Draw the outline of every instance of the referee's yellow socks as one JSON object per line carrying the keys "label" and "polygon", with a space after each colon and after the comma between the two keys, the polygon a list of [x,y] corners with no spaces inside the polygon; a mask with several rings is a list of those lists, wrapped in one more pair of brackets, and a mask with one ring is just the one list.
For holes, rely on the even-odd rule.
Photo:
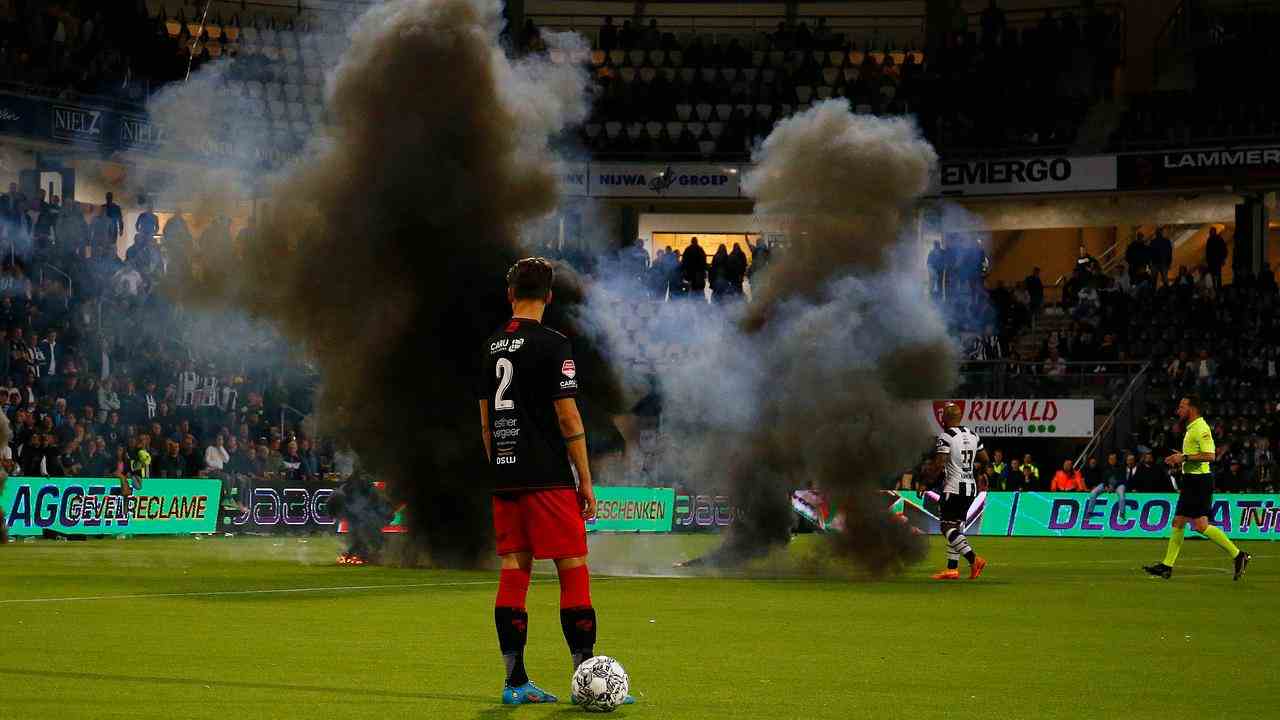
{"label": "referee's yellow socks", "polygon": [[1166,553],[1163,564],[1170,567],[1174,566],[1184,540],[1185,528],[1181,527],[1174,527],[1169,540]]}
{"label": "referee's yellow socks", "polygon": [[1233,560],[1240,552],[1237,547],[1218,526],[1210,525],[1201,533],[1211,541],[1226,551]]}

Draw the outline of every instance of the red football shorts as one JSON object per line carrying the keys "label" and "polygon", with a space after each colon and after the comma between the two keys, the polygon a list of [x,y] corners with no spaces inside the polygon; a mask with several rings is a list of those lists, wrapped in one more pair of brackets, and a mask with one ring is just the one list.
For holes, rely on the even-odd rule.
{"label": "red football shorts", "polygon": [[497,554],[502,555],[530,551],[535,559],[561,559],[587,555],[586,528],[582,518],[577,491],[559,487],[559,489],[533,490],[493,497],[493,514],[496,537]]}

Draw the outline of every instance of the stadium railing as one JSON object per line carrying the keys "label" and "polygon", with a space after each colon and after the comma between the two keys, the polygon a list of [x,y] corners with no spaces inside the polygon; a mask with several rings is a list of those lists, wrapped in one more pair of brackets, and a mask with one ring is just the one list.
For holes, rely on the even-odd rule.
{"label": "stadium railing", "polygon": [[1038,398],[1094,398],[1100,410],[1112,407],[1124,390],[1147,366],[1147,361],[1077,361],[1064,363],[1065,371],[1059,375],[1045,374],[1045,362],[997,361],[965,361],[960,366],[961,384],[957,395],[968,396]]}

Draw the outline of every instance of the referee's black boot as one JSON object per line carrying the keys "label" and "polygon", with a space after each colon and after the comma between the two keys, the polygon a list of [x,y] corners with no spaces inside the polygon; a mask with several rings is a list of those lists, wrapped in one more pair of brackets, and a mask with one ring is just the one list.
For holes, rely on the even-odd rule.
{"label": "referee's black boot", "polygon": [[1166,579],[1170,579],[1172,574],[1173,568],[1160,562],[1143,568],[1149,575]]}
{"label": "referee's black boot", "polygon": [[1248,553],[1243,550],[1239,551],[1234,559],[1234,573],[1233,580],[1238,581],[1243,575],[1251,557]]}

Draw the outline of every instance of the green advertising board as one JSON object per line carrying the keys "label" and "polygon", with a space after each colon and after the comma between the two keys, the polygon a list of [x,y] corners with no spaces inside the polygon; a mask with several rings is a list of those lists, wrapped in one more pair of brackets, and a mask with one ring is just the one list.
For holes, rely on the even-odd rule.
{"label": "green advertising board", "polygon": [[121,494],[120,481],[114,478],[30,478],[14,477],[7,480],[0,501],[11,534],[15,536],[40,536],[45,530],[74,535],[125,535],[209,533],[216,531],[218,504],[222,485],[220,481],[207,479],[147,479],[127,498]]}
{"label": "green advertising board", "polygon": [[[985,494],[985,507],[980,527],[980,534],[1018,536],[1163,538],[1168,536],[1178,496],[1174,494],[1131,493],[1126,495],[1123,516],[1116,495],[1108,493],[1099,496],[1086,517],[1089,494],[1085,493],[993,492]],[[1280,539],[1280,494],[1220,494],[1215,497],[1208,520],[1233,538],[1263,540]]]}
{"label": "green advertising board", "polygon": [[674,488],[595,487],[597,510],[596,519],[587,523],[587,532],[671,532],[674,501]]}

